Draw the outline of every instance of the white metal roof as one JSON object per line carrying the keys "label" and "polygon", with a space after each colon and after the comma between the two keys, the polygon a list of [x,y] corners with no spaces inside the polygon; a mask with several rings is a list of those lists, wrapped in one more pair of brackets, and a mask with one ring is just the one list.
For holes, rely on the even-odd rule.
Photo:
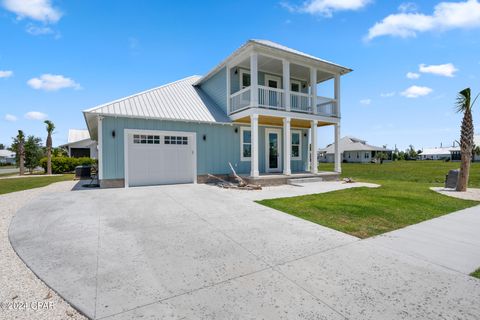
{"label": "white metal roof", "polygon": [[[348,151],[390,151],[392,150],[381,147],[374,146],[367,144],[365,140],[360,139],[353,137],[346,136],[340,139],[339,144],[339,148],[341,153]],[[334,152],[335,144],[333,143],[326,147],[318,150],[318,151],[322,153],[333,154]]]}
{"label": "white metal roof", "polygon": [[118,116],[176,120],[182,120],[204,122],[231,122],[224,112],[200,89],[192,86],[201,76],[193,76],[180,80],[152,89],[89,109],[84,111],[84,113]]}
{"label": "white metal roof", "polygon": [[460,150],[460,148],[458,147],[440,147],[436,148],[424,148],[420,154],[420,156],[425,156],[430,155],[428,156],[439,155],[450,155],[450,152],[453,151]]}
{"label": "white metal roof", "polygon": [[11,151],[7,150],[0,150],[0,157],[13,158],[15,157],[15,153]]}
{"label": "white metal roof", "polygon": [[68,136],[68,143],[71,143],[88,139],[90,139],[90,135],[88,131],[88,130],[69,129]]}

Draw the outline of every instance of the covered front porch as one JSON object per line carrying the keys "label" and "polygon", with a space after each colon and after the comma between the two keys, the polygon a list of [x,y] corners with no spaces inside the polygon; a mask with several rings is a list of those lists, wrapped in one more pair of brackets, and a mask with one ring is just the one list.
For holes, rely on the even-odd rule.
{"label": "covered front porch", "polygon": [[[300,117],[292,117],[292,114],[280,111],[268,111],[258,108],[249,108],[235,115],[235,123],[240,124],[241,161],[250,165],[250,173],[242,176],[252,182],[264,182],[258,184],[282,184],[296,178],[318,178],[318,180],[336,180],[341,172],[341,159],[339,150],[336,150],[334,172],[318,172],[318,158],[317,154],[318,126],[334,126],[335,143],[339,141],[340,133],[340,126],[339,119],[325,118],[314,115],[304,115]],[[244,167],[243,173],[249,171]]]}

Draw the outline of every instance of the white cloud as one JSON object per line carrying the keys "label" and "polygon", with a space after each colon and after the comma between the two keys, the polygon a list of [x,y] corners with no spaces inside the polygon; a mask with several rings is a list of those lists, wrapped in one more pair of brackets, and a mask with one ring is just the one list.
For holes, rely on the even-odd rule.
{"label": "white cloud", "polygon": [[410,79],[416,79],[420,78],[420,74],[412,72],[408,72],[406,75],[407,78]]}
{"label": "white cloud", "polygon": [[44,74],[37,78],[33,78],[27,81],[27,84],[31,87],[38,90],[55,91],[62,89],[67,88],[81,89],[81,86],[72,79],[63,76],[63,75]]}
{"label": "white cloud", "polygon": [[46,23],[55,23],[59,21],[62,16],[61,12],[58,8],[54,8],[52,5],[51,0],[3,0],[2,4],[5,9],[14,13],[17,15],[18,19],[28,18],[34,20]]}
{"label": "white cloud", "polygon": [[404,38],[411,37],[415,37],[417,33],[438,30],[440,31],[452,29],[468,29],[480,27],[480,3],[476,0],[467,0],[462,2],[441,2],[435,6],[433,14],[429,15],[412,12],[403,12],[395,14],[391,14],[370,28],[365,40],[371,40],[376,37],[390,35]]}
{"label": "white cloud", "polygon": [[291,5],[287,3],[282,3],[282,5],[292,11],[313,14],[318,14],[327,17],[331,17],[335,11],[359,10],[369,4],[372,0],[308,0],[298,7]]}
{"label": "white cloud", "polygon": [[13,122],[17,121],[17,117],[13,115],[9,114],[6,114],[4,118],[6,121]]}
{"label": "white cloud", "polygon": [[31,120],[46,120],[48,116],[47,114],[41,112],[35,111],[30,111],[25,114],[25,118]]}
{"label": "white cloud", "polygon": [[380,96],[384,98],[391,97],[395,96],[396,92],[387,92],[385,93],[381,93]]}
{"label": "white cloud", "polygon": [[419,71],[423,73],[427,73],[448,77],[454,77],[455,72],[459,71],[458,70],[452,63],[446,63],[448,64],[434,65],[430,65],[428,66],[422,63],[419,67]]}
{"label": "white cloud", "polygon": [[12,76],[13,76],[13,71],[9,70],[0,70],[0,78],[8,78]]}
{"label": "white cloud", "polygon": [[415,12],[418,11],[418,7],[415,3],[411,2],[407,2],[400,4],[400,6],[398,8],[399,11],[403,13],[411,12]]}
{"label": "white cloud", "polygon": [[26,28],[27,33],[34,35],[43,35],[50,34],[54,33],[53,29],[47,26],[37,26],[33,24],[28,24]]}
{"label": "white cloud", "polygon": [[421,86],[415,86],[415,85],[406,89],[405,91],[401,92],[401,95],[406,97],[409,98],[416,98],[430,94],[433,90],[432,88]]}
{"label": "white cloud", "polygon": [[360,103],[363,105],[370,105],[372,101],[371,99],[363,99],[359,101],[361,102]]}

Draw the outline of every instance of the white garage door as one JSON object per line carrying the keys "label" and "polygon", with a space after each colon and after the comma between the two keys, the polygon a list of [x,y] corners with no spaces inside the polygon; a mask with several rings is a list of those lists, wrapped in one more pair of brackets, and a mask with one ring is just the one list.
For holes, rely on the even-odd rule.
{"label": "white garage door", "polygon": [[184,132],[146,131],[133,131],[126,133],[126,185],[131,186],[140,186],[166,184],[187,183],[191,183],[195,181],[196,168],[195,147],[195,134]]}

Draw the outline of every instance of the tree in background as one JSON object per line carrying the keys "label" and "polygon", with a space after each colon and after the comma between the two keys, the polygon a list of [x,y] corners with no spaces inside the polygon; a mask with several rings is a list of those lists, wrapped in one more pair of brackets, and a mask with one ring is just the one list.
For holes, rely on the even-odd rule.
{"label": "tree in background", "polygon": [[6,149],[4,144],[0,143],[0,150],[5,150]]}
{"label": "tree in background", "polygon": [[25,166],[30,171],[28,172],[33,173],[34,169],[40,165],[40,159],[43,157],[44,153],[42,145],[42,140],[41,138],[30,135],[25,142]]}
{"label": "tree in background", "polygon": [[50,175],[52,174],[52,167],[51,163],[52,151],[52,138],[51,136],[55,127],[55,126],[52,121],[48,120],[47,120],[43,122],[46,124],[47,136],[46,144],[47,164],[47,174]]}
{"label": "tree in background", "polygon": [[471,91],[469,87],[459,92],[456,104],[456,109],[457,113],[463,113],[463,117],[461,127],[460,147],[461,149],[461,166],[458,180],[456,190],[462,192],[467,190],[471,160],[472,158],[472,151],[474,147],[474,130],[472,114],[472,109],[478,97],[478,94],[472,103],[471,98]]}
{"label": "tree in background", "polygon": [[16,156],[15,155],[16,164],[19,168],[19,173],[20,175],[24,175],[25,171],[25,150],[24,146],[25,142],[25,138],[24,134],[22,130],[18,130],[18,133],[16,137],[12,138],[12,143],[9,149],[10,151],[15,152]]}
{"label": "tree in background", "polygon": [[410,144],[409,149],[406,150],[405,153],[406,160],[416,160],[416,159],[418,155],[416,150],[415,152],[415,149],[413,145],[411,145]]}

